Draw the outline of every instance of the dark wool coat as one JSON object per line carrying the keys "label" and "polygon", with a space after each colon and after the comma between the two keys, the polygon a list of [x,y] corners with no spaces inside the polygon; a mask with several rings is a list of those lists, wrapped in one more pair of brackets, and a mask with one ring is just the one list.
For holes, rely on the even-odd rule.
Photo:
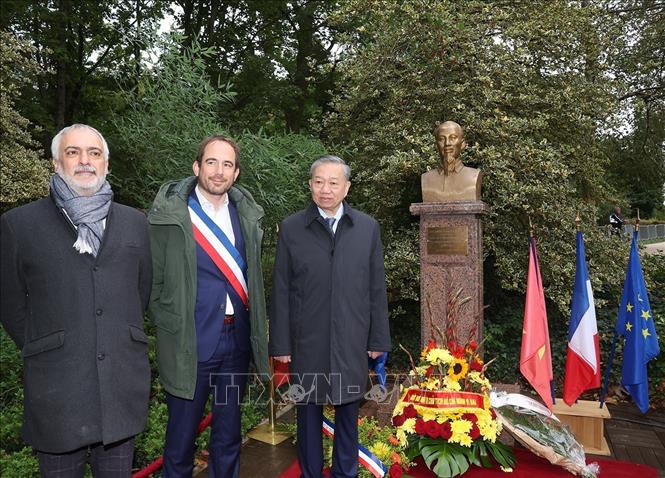
{"label": "dark wool coat", "polygon": [[389,330],[384,261],[379,224],[371,217],[350,207],[344,201],[344,212],[334,236],[330,233],[315,204],[287,218],[281,223],[274,270],[271,314],[269,351],[272,356],[291,355],[290,372],[294,381],[302,386],[305,394],[301,402],[343,404],[360,399],[366,391],[368,371],[367,351],[391,351],[391,344]]}
{"label": "dark wool coat", "polygon": [[77,237],[75,228],[49,197],[3,213],[0,222],[1,256],[1,323],[20,349],[23,359],[24,400],[23,439],[37,450],[54,453],[68,452],[97,442],[112,443],[140,433],[146,423],[150,386],[147,338],[143,329],[144,311],[148,302],[152,276],[147,221],[143,214],[131,208],[114,203],[110,207],[100,251],[96,258],[89,254],[81,254],[72,247]]}

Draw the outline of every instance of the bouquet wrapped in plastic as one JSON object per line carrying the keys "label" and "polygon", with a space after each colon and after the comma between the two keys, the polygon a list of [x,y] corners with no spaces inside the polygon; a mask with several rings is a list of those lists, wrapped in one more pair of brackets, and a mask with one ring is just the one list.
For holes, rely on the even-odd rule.
{"label": "bouquet wrapped in plastic", "polygon": [[554,414],[538,402],[519,394],[507,394],[503,392],[496,393],[492,391],[491,398],[492,406],[504,428],[529,450],[553,464],[561,466],[573,474],[587,478],[596,478],[600,468],[596,463],[586,464],[584,449],[577,441],[567,426],[560,422]]}

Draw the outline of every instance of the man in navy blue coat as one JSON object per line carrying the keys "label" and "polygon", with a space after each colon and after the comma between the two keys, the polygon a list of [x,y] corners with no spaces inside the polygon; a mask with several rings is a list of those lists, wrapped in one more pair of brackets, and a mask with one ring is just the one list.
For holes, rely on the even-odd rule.
{"label": "man in navy blue coat", "polygon": [[307,208],[288,217],[281,223],[273,277],[272,305],[270,319],[269,353],[278,361],[289,364],[293,380],[301,386],[304,393],[297,401],[297,437],[298,455],[303,478],[321,478],[323,466],[322,434],[323,404],[335,405],[335,434],[331,475],[336,478],[356,477],[358,454],[358,438],[357,423],[359,403],[365,392],[368,372],[367,357],[375,358],[391,349],[383,252],[378,221],[351,207],[344,200],[350,188],[350,167],[337,156],[323,156],[315,161],[310,168],[310,185],[312,201]]}

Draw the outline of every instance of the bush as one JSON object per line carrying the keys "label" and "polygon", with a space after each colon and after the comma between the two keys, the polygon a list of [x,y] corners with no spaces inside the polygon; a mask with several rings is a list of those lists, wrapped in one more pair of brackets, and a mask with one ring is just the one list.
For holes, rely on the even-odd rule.
{"label": "bush", "polygon": [[28,56],[35,51],[28,44],[19,40],[12,33],[0,32],[0,78],[1,82],[0,99],[0,212],[43,196],[47,193],[50,170],[49,164],[43,160],[38,150],[38,144],[29,133],[30,122],[14,109],[14,99],[20,87],[31,82],[32,78],[39,73],[38,64]]}

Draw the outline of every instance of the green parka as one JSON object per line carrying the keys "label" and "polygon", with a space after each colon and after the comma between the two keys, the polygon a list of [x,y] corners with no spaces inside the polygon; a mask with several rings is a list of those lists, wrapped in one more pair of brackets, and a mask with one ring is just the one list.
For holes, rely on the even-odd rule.
{"label": "green parka", "polygon": [[[149,313],[156,326],[157,340],[157,355],[160,378],[167,392],[180,398],[193,399],[196,380],[197,357],[194,314],[197,288],[197,271],[196,250],[191,221],[187,206],[187,197],[197,184],[197,178],[193,175],[183,180],[166,183],[160,189],[148,214],[153,264],[153,283],[149,308]],[[250,193],[241,186],[235,185],[228,192],[230,199],[236,206],[246,247],[248,291],[251,333],[250,337],[253,361],[257,372],[265,378],[269,372],[267,346],[267,322],[263,278],[261,266],[261,245],[263,234],[260,223],[265,211],[254,200]]]}

